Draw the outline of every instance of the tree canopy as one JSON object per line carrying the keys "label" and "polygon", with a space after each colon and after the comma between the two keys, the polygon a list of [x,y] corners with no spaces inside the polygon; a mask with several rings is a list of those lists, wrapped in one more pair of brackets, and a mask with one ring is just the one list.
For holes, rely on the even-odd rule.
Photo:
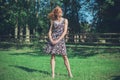
{"label": "tree canopy", "polygon": [[[48,31],[49,27],[49,20],[47,17],[48,13],[57,5],[61,6],[64,12],[64,14],[63,16],[68,19],[69,23],[69,29],[71,33],[78,33],[89,30],[88,29],[94,29],[95,32],[110,32],[108,33],[115,32],[120,32],[120,27],[119,29],[120,21],[120,1],[118,0],[0,0],[0,12],[1,16],[0,17],[0,21],[1,25],[0,26],[0,35],[7,35],[11,34],[14,35],[15,27],[18,26],[18,34],[20,28],[23,28],[23,34],[24,32],[24,28],[25,28],[27,24],[29,28],[31,33],[29,34],[33,34],[34,32],[33,30],[35,30],[35,35],[37,32],[38,34],[45,33]],[[90,30],[89,31],[90,33]]]}

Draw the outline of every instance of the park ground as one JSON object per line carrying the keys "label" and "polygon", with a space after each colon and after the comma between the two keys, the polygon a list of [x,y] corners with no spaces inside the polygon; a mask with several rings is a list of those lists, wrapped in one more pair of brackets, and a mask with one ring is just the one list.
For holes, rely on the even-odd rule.
{"label": "park ground", "polygon": [[[66,67],[64,66],[64,62],[61,56],[57,55],[56,58],[56,66],[55,73],[56,75],[54,80],[120,80],[120,56],[119,49],[79,49],[78,50],[76,49],[68,48],[68,55],[71,66],[72,72],[74,77],[72,78],[70,78],[68,77]],[[18,49],[13,48],[9,49],[1,49],[0,52],[0,80],[53,80],[51,77],[50,57],[50,55],[43,54],[39,48],[37,49],[30,48],[24,47],[26,48]]]}

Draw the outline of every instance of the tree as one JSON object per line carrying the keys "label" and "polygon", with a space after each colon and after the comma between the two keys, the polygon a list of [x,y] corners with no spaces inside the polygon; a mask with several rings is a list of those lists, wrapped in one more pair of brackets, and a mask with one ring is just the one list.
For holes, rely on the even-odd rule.
{"label": "tree", "polygon": [[118,0],[103,0],[99,1],[101,0],[96,0],[96,1],[98,4],[98,13],[97,18],[98,16],[97,28],[98,32],[120,32],[120,27],[119,29],[120,22],[119,24],[120,20],[120,1]]}
{"label": "tree", "polygon": [[0,0],[0,24],[1,22],[0,29],[0,35],[7,35],[12,34],[13,30],[12,31],[13,27],[11,26],[13,26],[13,22],[12,21],[9,17],[10,16],[12,12],[9,8],[9,3],[5,0]]}
{"label": "tree", "polygon": [[70,32],[72,33],[76,33],[80,32],[80,28],[79,19],[79,11],[81,6],[80,5],[80,0],[63,0],[64,12],[64,17],[66,17],[68,19],[69,23]]}

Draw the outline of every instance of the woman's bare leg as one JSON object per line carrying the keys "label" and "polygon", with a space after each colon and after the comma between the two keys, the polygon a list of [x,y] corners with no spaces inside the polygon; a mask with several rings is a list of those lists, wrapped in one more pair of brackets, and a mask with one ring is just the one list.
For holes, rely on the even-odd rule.
{"label": "woman's bare leg", "polygon": [[51,64],[52,76],[53,79],[55,76],[55,55],[53,53],[51,56],[51,63],[50,61]]}
{"label": "woman's bare leg", "polygon": [[67,56],[65,55],[63,55],[64,63],[67,69],[69,77],[71,77],[72,79],[73,76],[71,72],[69,61]]}

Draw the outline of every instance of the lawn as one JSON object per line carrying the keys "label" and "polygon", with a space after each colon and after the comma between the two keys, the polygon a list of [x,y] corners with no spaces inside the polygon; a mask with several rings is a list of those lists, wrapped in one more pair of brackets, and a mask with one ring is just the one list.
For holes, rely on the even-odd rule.
{"label": "lawn", "polygon": [[[71,66],[72,72],[74,77],[73,78],[69,78],[67,74],[66,68],[65,68],[63,60],[61,56],[56,56],[56,71],[55,69],[56,75],[54,80],[120,80],[120,55],[119,50],[114,52],[107,51],[99,50],[83,49],[79,51],[77,49],[75,53],[75,50],[68,49],[68,52],[70,52],[68,55]],[[0,80],[53,80],[51,77],[50,59],[50,55],[47,55],[41,54],[40,50],[38,48],[37,50],[28,48],[23,48],[25,49],[13,49],[1,50],[0,53]],[[84,52],[87,56],[82,54],[80,54]],[[87,53],[88,53],[90,54],[88,55]],[[94,54],[94,55],[92,54],[93,52]],[[91,54],[93,55],[90,55]]]}

